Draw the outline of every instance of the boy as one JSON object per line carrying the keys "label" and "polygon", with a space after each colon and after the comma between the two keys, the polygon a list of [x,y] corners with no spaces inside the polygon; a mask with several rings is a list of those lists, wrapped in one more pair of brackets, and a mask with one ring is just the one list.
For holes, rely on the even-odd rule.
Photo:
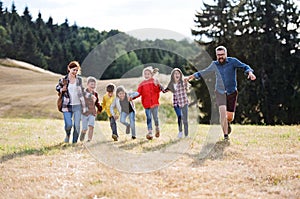
{"label": "boy", "polygon": [[[103,96],[102,104],[103,110],[105,110],[109,118],[110,122],[110,126],[112,130],[112,137],[114,141],[118,141],[117,125],[116,124],[115,117],[113,117],[111,112],[110,109],[111,104],[112,104],[115,97],[114,95],[114,91],[115,87],[114,84],[108,84],[106,88],[107,93]],[[118,115],[116,115],[116,120],[118,117]],[[116,111],[115,109],[114,111]]]}
{"label": "boy", "polygon": [[[88,111],[82,113],[82,129],[83,127],[80,137],[80,141],[83,142],[87,131],[88,129],[88,143],[92,140],[94,128],[95,116],[101,112],[102,111],[102,107],[100,105],[98,97],[98,93],[95,91],[97,82],[95,78],[93,77],[88,77],[87,80],[87,87],[85,90],[86,94],[85,95],[85,101],[87,108]],[[96,110],[95,106],[96,108],[97,106],[97,112]]]}

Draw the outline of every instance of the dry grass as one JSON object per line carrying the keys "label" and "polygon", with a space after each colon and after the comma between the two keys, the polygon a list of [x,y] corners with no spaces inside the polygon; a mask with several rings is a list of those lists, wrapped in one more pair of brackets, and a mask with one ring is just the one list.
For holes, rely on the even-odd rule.
{"label": "dry grass", "polygon": [[[63,122],[55,107],[56,93],[54,88],[59,77],[18,68],[0,66],[1,72],[0,77],[2,94],[0,98],[0,154],[1,158],[0,169],[0,188],[1,198],[173,198],[299,198],[300,192],[300,126],[250,126],[233,125],[233,132],[230,142],[224,142],[220,139],[214,144],[204,142],[211,126],[190,123],[191,138],[180,140],[176,139],[176,125],[172,124],[162,117],[162,137],[149,142],[144,138],[145,122],[137,123],[138,140],[131,140],[129,136],[124,134],[124,129],[119,123],[120,142],[112,142],[110,138],[110,131],[108,122],[97,122],[93,142],[89,144],[66,145],[61,143],[64,137]],[[121,154],[127,154],[135,156],[141,154],[151,154],[150,158],[138,162],[134,159],[129,161]],[[124,171],[120,171],[125,161],[134,163],[135,168],[145,168],[145,172],[135,173],[128,167],[123,167]],[[163,168],[150,170],[160,157],[165,157],[168,162],[162,162]],[[101,95],[101,85],[105,86],[107,82],[99,82],[98,90]],[[206,149],[210,149],[205,157],[200,154]],[[128,79],[127,87],[133,86],[132,81]],[[115,151],[104,150],[106,146]],[[171,151],[169,156],[165,155]]]}
{"label": "dry grass", "polygon": [[[106,122],[97,122],[98,129],[95,133],[95,140],[89,145],[64,145],[59,142],[63,139],[62,121],[49,119],[41,120],[15,119],[1,119],[1,129],[6,126],[3,136],[0,141],[1,147],[0,191],[3,198],[92,198],[96,196],[100,198],[299,198],[300,176],[299,126],[269,127],[246,126],[234,125],[231,143],[218,141],[208,155],[202,159],[198,156],[202,148],[207,146],[203,145],[204,139],[209,126],[203,125],[198,126],[201,130],[190,141],[190,147],[179,155],[176,160],[166,167],[156,170],[139,174],[117,171],[117,165],[106,165],[100,156],[107,157],[115,154],[108,151],[101,151],[100,145],[96,145],[97,153],[92,147],[100,136],[109,136],[108,130],[110,125]],[[165,132],[160,139],[156,139],[151,142],[145,141],[144,135],[140,135],[137,140],[132,141],[120,130],[120,142],[114,143],[107,138],[107,145],[112,145],[120,151],[144,153],[154,152],[169,145],[161,146],[162,140],[175,139],[172,133]],[[139,163],[138,167],[143,167],[153,163],[153,158]],[[114,157],[118,157],[117,150]]]}

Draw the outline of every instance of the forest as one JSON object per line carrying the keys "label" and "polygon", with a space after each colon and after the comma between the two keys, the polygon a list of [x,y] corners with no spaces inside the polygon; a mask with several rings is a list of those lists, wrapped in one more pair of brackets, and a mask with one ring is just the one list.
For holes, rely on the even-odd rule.
{"label": "forest", "polygon": [[[106,50],[106,56],[114,58],[108,66],[105,66],[106,70],[104,74],[97,78],[102,79],[110,79],[119,78],[127,71],[139,65],[150,63],[157,63],[171,67],[175,66],[183,69],[183,66],[187,64],[187,60],[183,57],[191,57],[196,55],[197,51],[197,47],[186,40],[178,41],[170,39],[158,39],[154,41],[150,40],[141,41],[126,34],[118,30],[112,30],[99,32],[98,30],[88,27],[80,27],[75,24],[70,25],[67,18],[63,24],[54,24],[52,16],[45,22],[42,17],[42,13],[39,13],[35,21],[31,15],[29,7],[25,7],[22,16],[18,14],[16,6],[12,2],[11,9],[3,8],[3,4],[0,0],[0,57],[4,58],[6,57],[27,62],[50,71],[62,74],[66,74],[66,67],[70,60],[76,60],[82,63],[89,53],[104,41],[115,35],[120,35],[116,41],[109,48],[115,51],[108,55]],[[121,56],[115,58],[116,54],[128,48],[127,44],[135,45],[135,51],[127,52]],[[164,71],[162,66],[160,71],[165,73],[170,71]],[[175,48],[177,53],[169,51]],[[131,75],[140,77],[140,73]]]}
{"label": "forest", "polygon": [[[195,13],[195,27],[191,32],[196,38],[198,43],[205,46],[206,51],[213,57],[215,53],[215,47],[219,45],[227,46],[228,56],[236,57],[243,62],[248,64],[253,68],[257,78],[255,82],[247,81],[243,72],[238,72],[238,88],[239,92],[238,107],[235,116],[235,121],[239,123],[262,124],[299,124],[300,120],[300,14],[299,7],[291,0],[245,0],[241,1],[225,0],[218,0],[215,5],[204,4],[203,8]],[[197,95],[200,101],[202,111],[209,114],[201,118],[201,122],[208,122],[210,117],[210,102],[206,87],[203,81],[192,83],[196,87]],[[202,65],[201,56],[198,56],[194,62],[197,65]],[[213,78],[209,78],[205,83],[213,81]]]}
{"label": "forest", "polygon": [[[204,3],[200,10],[196,11],[194,20],[195,26],[190,32],[195,38],[195,43],[204,48],[211,58],[215,58],[214,48],[219,45],[227,46],[229,56],[235,57],[248,64],[253,68],[258,80],[254,82],[247,81],[242,72],[238,72],[238,88],[239,92],[238,107],[236,112],[235,123],[279,125],[277,124],[299,124],[300,116],[300,12],[293,0],[245,0],[241,1],[227,0],[218,0],[212,5]],[[102,56],[109,57],[105,62],[105,70],[96,78],[103,79],[121,78],[124,73],[132,70],[136,67],[143,67],[148,64],[153,64],[181,68],[185,74],[190,74],[195,71],[206,67],[210,60],[204,60],[203,54],[199,52],[197,46],[185,40],[181,41],[158,39],[154,41],[147,40],[141,41],[117,30],[104,31],[100,32],[92,27],[79,27],[75,24],[70,25],[67,19],[61,24],[54,24],[51,16],[46,22],[42,18],[41,12],[34,21],[27,6],[20,17],[13,3],[10,9],[4,8],[0,0],[0,56],[25,61],[56,73],[65,74],[66,66],[70,60],[77,60],[85,66],[84,60],[91,52],[97,55],[102,49],[94,51],[104,41],[116,35],[121,35],[113,43],[114,48],[110,54],[103,53]],[[199,107],[202,114],[199,118],[199,123],[210,123],[212,102],[206,84],[214,81],[214,77],[208,77],[204,80],[191,82],[196,91]],[[132,76],[141,76],[137,73],[132,72]],[[101,64],[101,60],[91,60]],[[162,68],[163,73],[169,73]],[[127,44],[134,45],[129,48]]]}

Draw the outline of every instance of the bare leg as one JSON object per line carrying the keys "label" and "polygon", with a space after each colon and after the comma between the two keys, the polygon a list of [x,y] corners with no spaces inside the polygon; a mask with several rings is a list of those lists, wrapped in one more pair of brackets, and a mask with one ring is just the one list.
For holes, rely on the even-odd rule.
{"label": "bare leg", "polygon": [[84,140],[87,130],[82,130],[80,136],[80,140],[81,142],[84,141]]}
{"label": "bare leg", "polygon": [[93,137],[93,133],[94,127],[93,126],[89,126],[88,139],[88,141],[91,141]]}
{"label": "bare leg", "polygon": [[234,119],[234,112],[228,112],[227,110],[227,120],[229,123],[233,121]]}
{"label": "bare leg", "polygon": [[228,134],[230,134],[232,130],[231,127],[230,123],[233,121],[234,117],[234,112],[228,112],[227,110],[227,114],[228,128]]}
{"label": "bare leg", "polygon": [[219,105],[220,121],[221,127],[223,131],[224,135],[228,135],[228,128],[227,113],[226,115],[227,110],[226,105],[221,105],[220,107]]}

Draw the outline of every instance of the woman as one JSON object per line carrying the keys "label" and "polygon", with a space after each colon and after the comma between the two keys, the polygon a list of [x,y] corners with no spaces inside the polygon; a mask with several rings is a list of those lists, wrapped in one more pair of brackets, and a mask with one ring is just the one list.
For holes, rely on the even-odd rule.
{"label": "woman", "polygon": [[58,84],[55,89],[63,95],[62,100],[63,100],[62,105],[62,110],[64,118],[66,137],[64,141],[65,143],[69,143],[70,136],[72,127],[72,122],[73,124],[72,117],[74,120],[73,135],[73,139],[72,143],[77,143],[78,138],[80,130],[80,126],[81,112],[86,112],[87,106],[86,108],[84,97],[84,89],[82,85],[82,79],[78,75],[80,72],[80,64],[76,61],[71,61],[67,67],[68,74],[64,77],[60,79]]}

